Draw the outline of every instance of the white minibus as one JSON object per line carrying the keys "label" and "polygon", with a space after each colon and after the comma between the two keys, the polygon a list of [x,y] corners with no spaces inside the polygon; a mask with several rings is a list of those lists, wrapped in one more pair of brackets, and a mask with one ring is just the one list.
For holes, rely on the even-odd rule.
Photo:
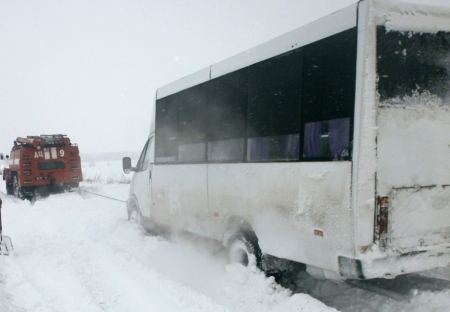
{"label": "white minibus", "polygon": [[447,266],[450,262],[450,6],[431,6],[424,0],[420,3],[394,1],[364,0],[158,89],[151,124],[151,132],[137,165],[132,168],[130,158],[124,158],[124,171],[134,171],[127,207],[130,218],[136,217],[146,226],[156,225],[193,233],[222,242],[230,251],[230,259],[244,264],[253,263],[267,272],[276,272],[285,268],[287,262],[303,263],[312,276],[334,279],[392,278],[400,274]]}

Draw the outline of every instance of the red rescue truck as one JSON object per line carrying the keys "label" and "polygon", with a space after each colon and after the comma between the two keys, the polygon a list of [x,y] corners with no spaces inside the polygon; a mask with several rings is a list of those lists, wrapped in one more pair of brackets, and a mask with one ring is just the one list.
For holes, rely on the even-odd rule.
{"label": "red rescue truck", "polygon": [[3,172],[3,178],[6,184],[7,194],[24,199],[31,199],[37,196],[47,197],[50,193],[55,193],[69,191],[79,186],[79,182],[83,181],[80,156],[77,144],[71,143],[69,138],[65,135],[59,134],[53,135],[27,136],[26,138],[18,137],[15,142],[10,154],[9,163],[9,168],[5,168]]}

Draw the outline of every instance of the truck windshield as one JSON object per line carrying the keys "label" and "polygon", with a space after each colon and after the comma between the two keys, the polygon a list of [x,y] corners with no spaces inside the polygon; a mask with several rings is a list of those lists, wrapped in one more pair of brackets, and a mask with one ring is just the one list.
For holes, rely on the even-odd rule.
{"label": "truck windshield", "polygon": [[377,57],[378,91],[381,104],[406,104],[411,97],[431,97],[445,103],[450,101],[450,32],[425,33],[390,31],[386,30],[384,26],[377,26]]}

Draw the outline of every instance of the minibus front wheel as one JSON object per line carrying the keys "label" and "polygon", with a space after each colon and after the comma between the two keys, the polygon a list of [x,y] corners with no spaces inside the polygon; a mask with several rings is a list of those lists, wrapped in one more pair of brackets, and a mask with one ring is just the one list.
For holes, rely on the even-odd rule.
{"label": "minibus front wheel", "polygon": [[128,220],[138,224],[141,224],[142,215],[141,214],[138,204],[137,204],[135,199],[130,199],[127,204]]}

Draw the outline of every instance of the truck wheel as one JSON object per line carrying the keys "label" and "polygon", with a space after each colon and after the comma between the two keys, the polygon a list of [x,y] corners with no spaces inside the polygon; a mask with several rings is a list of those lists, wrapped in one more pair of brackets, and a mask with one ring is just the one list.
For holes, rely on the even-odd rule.
{"label": "truck wheel", "polygon": [[44,198],[48,197],[50,193],[48,187],[45,185],[41,186],[38,186],[35,191],[35,196],[39,197]]}
{"label": "truck wheel", "polygon": [[12,183],[7,183],[6,185],[6,189],[7,195],[14,195],[14,187]]}
{"label": "truck wheel", "polygon": [[15,197],[20,198],[21,198],[21,194],[19,185],[17,175],[15,175],[13,179],[13,192]]}
{"label": "truck wheel", "polygon": [[245,266],[250,266],[254,265],[260,269],[261,269],[261,252],[256,235],[252,232],[239,232],[234,235],[230,240],[229,251],[229,259],[231,263],[240,263]]}

